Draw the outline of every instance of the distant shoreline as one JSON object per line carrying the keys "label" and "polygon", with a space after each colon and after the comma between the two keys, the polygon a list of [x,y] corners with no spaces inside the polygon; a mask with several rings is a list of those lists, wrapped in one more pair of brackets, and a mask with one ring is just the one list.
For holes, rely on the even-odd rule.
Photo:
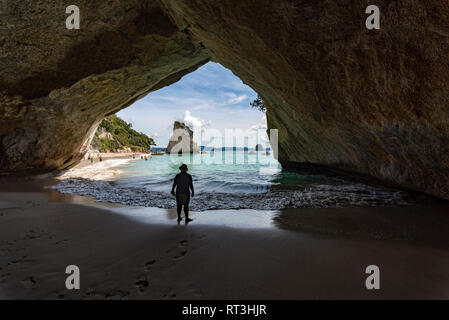
{"label": "distant shoreline", "polygon": [[100,162],[98,155],[102,155],[102,161],[104,161],[114,159],[133,159],[133,154],[135,157],[135,159],[139,159],[142,156],[148,155],[148,154],[140,152],[135,153],[131,152],[115,153],[111,152],[105,153],[98,152],[96,153],[91,153],[91,154],[93,158],[93,163],[91,162],[92,161],[87,159],[88,155],[88,152],[86,155],[83,160],[81,160],[78,164],[71,168],[72,169],[77,169],[93,164]]}
{"label": "distant shoreline", "polygon": [[[91,152],[92,157],[93,155],[94,160],[97,160],[97,156],[100,155],[101,155],[103,159],[107,159],[114,158],[114,159],[119,158],[126,158],[131,157],[134,155],[136,156],[147,155],[147,153],[141,152],[97,152],[95,153]],[[87,160],[88,154],[90,153],[87,153],[84,158],[83,160]]]}

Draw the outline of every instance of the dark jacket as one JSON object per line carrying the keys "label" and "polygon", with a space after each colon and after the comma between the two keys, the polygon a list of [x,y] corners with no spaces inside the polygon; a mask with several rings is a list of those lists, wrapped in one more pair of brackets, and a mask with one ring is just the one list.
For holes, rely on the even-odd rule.
{"label": "dark jacket", "polygon": [[192,179],[191,175],[184,171],[175,176],[173,185],[172,192],[176,189],[176,195],[190,195],[190,189],[192,193],[192,197],[194,195],[194,191]]}

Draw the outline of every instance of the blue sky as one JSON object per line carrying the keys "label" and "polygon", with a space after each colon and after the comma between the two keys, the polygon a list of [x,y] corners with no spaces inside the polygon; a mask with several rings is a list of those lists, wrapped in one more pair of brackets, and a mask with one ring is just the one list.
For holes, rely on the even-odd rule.
{"label": "blue sky", "polygon": [[[210,136],[225,135],[225,145],[230,147],[233,143],[231,136],[236,136],[237,146],[244,146],[244,136],[248,137],[249,147],[264,138],[261,133],[266,129],[266,119],[263,113],[250,107],[250,102],[256,98],[257,94],[230,71],[219,64],[211,62],[192,73],[185,76],[178,82],[148,95],[131,106],[119,112],[118,116],[133,124],[133,128],[154,138],[158,146],[166,147],[172,133],[173,123],[176,119],[185,122],[195,131],[195,139],[199,145],[219,146],[223,142],[217,138],[211,142]],[[256,134],[261,138],[256,140]]]}

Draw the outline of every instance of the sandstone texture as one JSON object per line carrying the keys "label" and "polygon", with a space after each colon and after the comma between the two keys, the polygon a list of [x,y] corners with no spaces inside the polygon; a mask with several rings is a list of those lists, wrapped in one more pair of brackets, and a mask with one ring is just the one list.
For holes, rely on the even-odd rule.
{"label": "sandstone texture", "polygon": [[170,154],[189,153],[199,153],[199,149],[197,144],[194,140],[193,136],[194,132],[186,125],[177,121],[174,122],[172,137],[170,137],[169,143],[166,149],[166,153]]}
{"label": "sandstone texture", "polygon": [[449,199],[449,2],[440,0],[376,1],[381,11],[381,30],[365,29],[365,8],[372,2],[351,0],[304,1],[294,0],[152,0],[77,0],[81,13],[81,30],[66,30],[65,25],[67,3],[60,1],[2,0],[0,10],[0,168],[3,173],[60,169],[73,165],[82,157],[98,124],[103,117],[126,107],[150,92],[172,83],[210,60],[218,62],[228,68],[260,94],[268,105],[267,117],[269,128],[279,129],[279,159],[286,166],[296,166],[305,163],[379,179],[385,182]]}
{"label": "sandstone texture", "polygon": [[104,117],[130,105],[150,92],[172,83],[209,61],[209,55],[200,42],[193,42],[187,32],[178,29],[162,12],[156,1],[100,1],[82,0],[76,2],[81,12],[81,30],[67,30],[65,24],[67,3],[62,1],[2,1],[0,17],[0,165],[2,172],[10,172],[61,169],[77,163],[83,156],[89,146],[98,125]]}

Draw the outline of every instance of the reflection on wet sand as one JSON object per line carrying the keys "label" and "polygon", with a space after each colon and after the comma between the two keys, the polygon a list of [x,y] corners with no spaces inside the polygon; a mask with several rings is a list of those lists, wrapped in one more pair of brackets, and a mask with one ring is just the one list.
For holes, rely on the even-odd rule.
{"label": "reflection on wet sand", "polygon": [[[75,299],[282,299],[317,298],[447,298],[449,284],[448,211],[444,204],[417,207],[393,208],[259,210],[216,210],[192,213],[195,219],[193,223],[176,225],[176,210],[103,204],[87,197],[62,195],[50,190],[43,191],[29,185],[22,193],[15,187],[0,193],[0,249],[3,253],[0,260],[0,298]],[[70,264],[79,265],[83,276],[81,290],[69,291],[65,289],[65,267]],[[366,265],[378,264],[381,274],[381,291],[369,292],[364,286]]]}

